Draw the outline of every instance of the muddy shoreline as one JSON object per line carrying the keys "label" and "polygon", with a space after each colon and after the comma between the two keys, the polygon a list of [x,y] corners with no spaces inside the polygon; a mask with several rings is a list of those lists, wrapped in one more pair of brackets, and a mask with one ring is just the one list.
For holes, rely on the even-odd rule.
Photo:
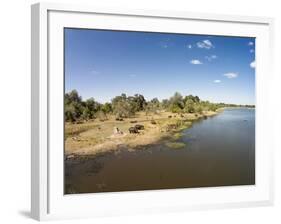
{"label": "muddy shoreline", "polygon": [[[206,119],[209,117],[213,117],[224,110],[220,110],[215,112],[206,112],[199,116],[194,119],[186,120],[187,124],[186,123],[169,132],[161,132],[157,133],[157,134],[153,140],[147,143],[145,142],[134,145],[126,144],[125,142],[114,145],[114,147],[110,148],[104,148],[101,150],[91,150],[82,152],[80,151],[72,153],[65,153],[65,161],[71,162],[72,161],[85,161],[105,156],[111,154],[116,154],[120,153],[124,151],[129,151],[145,150],[154,146],[160,145],[164,144],[169,145],[169,143],[177,143],[177,140],[180,136],[183,131],[191,127],[193,123],[202,120]],[[135,138],[141,138],[144,136],[140,136],[136,133]],[[142,135],[149,135],[149,133],[139,133]],[[173,148],[173,145],[170,147]]]}

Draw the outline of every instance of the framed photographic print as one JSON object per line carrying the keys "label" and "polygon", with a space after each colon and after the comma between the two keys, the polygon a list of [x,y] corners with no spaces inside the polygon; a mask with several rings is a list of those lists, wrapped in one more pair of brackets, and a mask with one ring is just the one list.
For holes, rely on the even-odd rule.
{"label": "framed photographic print", "polygon": [[273,202],[272,138],[270,133],[263,131],[270,129],[271,119],[268,100],[272,73],[272,38],[273,20],[269,18],[248,17],[179,12],[98,9],[93,7],[40,3],[32,6],[32,201],[32,217],[39,220],[158,212],[181,211],[196,209],[269,205]]}

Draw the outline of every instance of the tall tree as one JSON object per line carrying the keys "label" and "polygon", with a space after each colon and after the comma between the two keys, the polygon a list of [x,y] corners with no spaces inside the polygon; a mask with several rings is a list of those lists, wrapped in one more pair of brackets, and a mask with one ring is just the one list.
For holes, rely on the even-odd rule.
{"label": "tall tree", "polygon": [[184,103],[182,95],[178,92],[177,92],[170,98],[169,102],[170,106],[169,106],[171,111],[175,113],[177,113],[181,112],[181,111],[184,107]]}

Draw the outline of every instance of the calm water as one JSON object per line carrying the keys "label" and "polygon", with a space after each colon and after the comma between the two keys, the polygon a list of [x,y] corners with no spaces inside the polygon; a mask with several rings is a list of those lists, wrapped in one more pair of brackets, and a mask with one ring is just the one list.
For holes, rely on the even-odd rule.
{"label": "calm water", "polygon": [[138,150],[131,152],[125,150],[112,155],[112,153],[83,161],[67,161],[65,165],[65,174],[66,192],[71,193],[82,193],[137,190],[160,189],[216,186],[245,185],[251,185],[255,184],[255,109],[228,109],[216,116],[205,120],[201,120],[193,124],[192,128],[183,131],[183,137],[177,141],[186,143],[186,147],[179,149],[171,149],[160,143],[156,145],[150,146],[143,150]]}

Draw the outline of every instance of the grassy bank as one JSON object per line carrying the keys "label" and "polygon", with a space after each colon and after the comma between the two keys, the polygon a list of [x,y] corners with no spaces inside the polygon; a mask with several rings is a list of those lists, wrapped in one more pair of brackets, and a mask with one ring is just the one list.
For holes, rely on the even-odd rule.
{"label": "grassy bank", "polygon": [[[133,150],[140,147],[164,141],[169,148],[178,149],[184,147],[184,144],[176,141],[181,137],[181,131],[191,126],[193,121],[215,115],[219,112],[204,111],[200,114],[194,113],[175,114],[170,112],[162,111],[152,115],[146,115],[145,112],[138,112],[134,117],[126,119],[122,121],[116,121],[114,116],[109,116],[107,120],[103,121],[93,120],[77,124],[70,123],[66,123],[65,128],[65,153],[68,159],[77,156],[81,156],[94,155],[105,152],[116,151],[119,149],[124,149]],[[137,124],[144,125],[144,130],[140,130],[138,134],[129,133],[129,128],[134,126]],[[114,132],[117,126],[119,133]]]}

